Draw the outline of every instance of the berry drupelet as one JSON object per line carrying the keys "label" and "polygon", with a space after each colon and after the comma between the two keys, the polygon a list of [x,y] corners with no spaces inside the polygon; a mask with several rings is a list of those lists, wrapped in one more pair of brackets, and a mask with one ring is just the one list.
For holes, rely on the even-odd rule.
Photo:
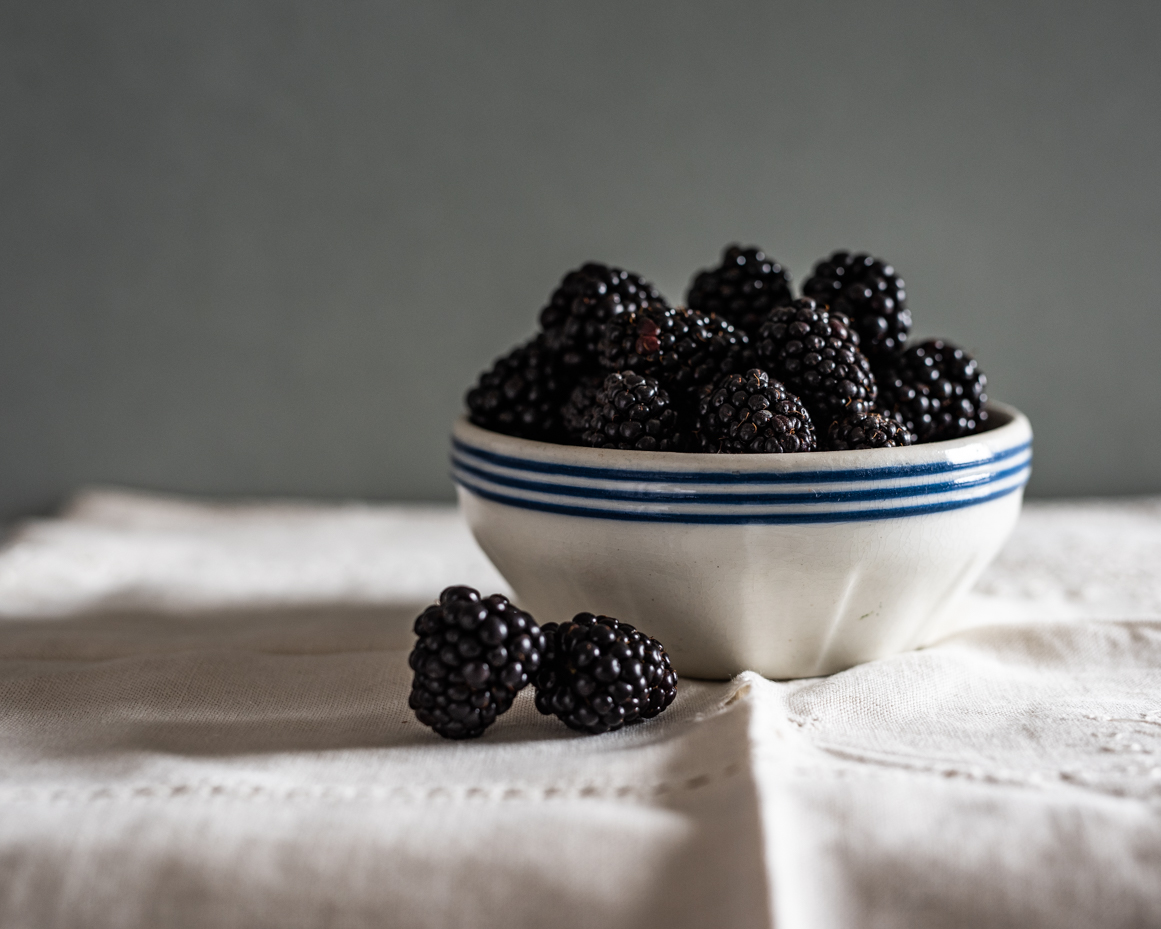
{"label": "berry drupelet", "polygon": [[929,340],[910,347],[879,371],[881,389],[880,404],[909,430],[913,443],[951,439],[977,432],[986,421],[986,378],[975,360],[962,349],[941,340]]}
{"label": "berry drupelet", "polygon": [[[584,426],[579,443],[592,447],[648,451],[682,451],[687,449],[691,440],[690,434],[682,429],[681,417],[670,401],[670,396],[654,378],[643,377],[629,370],[608,375],[581,418]],[[588,394],[582,390],[573,394],[582,403]]]}
{"label": "berry drupelet", "polygon": [[565,396],[566,382],[558,360],[547,348],[543,336],[537,337],[495,361],[491,369],[482,373],[477,383],[465,396],[470,419],[475,425],[505,434],[544,441],[557,441],[561,435],[560,406]]}
{"label": "berry drupelet", "polygon": [[657,716],[672,702],[676,694],[678,678],[661,643],[628,625],[610,617],[581,612],[570,622],[545,624],[546,650],[542,667],[535,680],[537,709],[544,715],[555,715],[571,728],[593,734],[616,730],[628,723]]}
{"label": "berry drupelet", "polygon": [[618,314],[639,310],[647,306],[665,307],[665,300],[654,286],[637,275],[618,268],[590,262],[566,275],[538,317],[548,346],[566,368],[588,370],[596,367],[597,349],[603,325]]}
{"label": "berry drupelet", "polygon": [[788,305],[792,300],[790,275],[778,262],[771,259],[757,247],[742,247],[734,243],[723,251],[721,263],[718,267],[701,271],[694,278],[687,293],[686,302],[690,308],[704,314],[712,313],[750,334],[754,333],[766,313],[776,307]]}
{"label": "berry drupelet", "polygon": [[815,265],[812,275],[802,285],[802,294],[829,305],[832,310],[846,315],[861,338],[861,350],[870,358],[890,355],[902,349],[911,328],[911,317],[906,305],[904,283],[891,265],[863,253],[854,254],[844,251],[838,251]]}
{"label": "berry drupelet", "polygon": [[850,328],[848,318],[839,313],[832,313],[811,298],[801,298],[788,307],[779,308],[770,313],[759,329],[756,350],[762,366],[783,382],[802,399],[820,429],[827,429],[831,421],[852,413],[864,414],[871,411],[877,395],[876,382],[868,360],[859,349],[859,336]]}
{"label": "berry drupelet", "polygon": [[912,438],[906,427],[895,420],[878,412],[873,412],[862,416],[852,415],[831,423],[826,439],[826,449],[835,451],[909,446]]}
{"label": "berry drupelet", "polygon": [[499,594],[483,598],[473,587],[457,586],[444,589],[437,604],[427,608],[415,621],[414,630],[419,638],[408,659],[414,674],[409,704],[419,721],[447,739],[477,738],[498,716],[508,710],[516,693],[541,669],[546,637],[533,619]]}
{"label": "berry drupelet", "polygon": [[684,308],[647,307],[639,311],[621,314],[606,324],[600,346],[601,366],[610,371],[632,370],[640,374],[657,378],[665,387],[672,390],[693,389],[716,380],[722,374],[736,370],[747,361],[753,359],[747,336],[723,319]]}
{"label": "berry drupelet", "polygon": [[770,380],[766,372],[753,368],[744,375],[732,374],[725,376],[716,388],[705,389],[699,403],[697,424],[703,450],[711,452],[740,453],[791,453],[817,450],[817,441],[810,415],[797,396],[790,394],[780,382]]}

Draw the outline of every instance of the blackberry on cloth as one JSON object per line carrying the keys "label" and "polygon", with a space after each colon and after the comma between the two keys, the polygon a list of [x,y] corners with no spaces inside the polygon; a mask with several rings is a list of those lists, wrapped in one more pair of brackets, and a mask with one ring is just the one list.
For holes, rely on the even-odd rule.
{"label": "blackberry on cloth", "polygon": [[690,308],[704,314],[712,313],[750,334],[754,333],[765,314],[776,307],[788,305],[792,300],[790,275],[782,266],[756,247],[733,244],[724,249],[719,267],[701,271],[694,278],[687,293],[686,302]]}
{"label": "blackberry on cloth", "polygon": [[419,638],[408,659],[414,674],[409,704],[419,721],[449,739],[476,738],[510,707],[514,697],[540,669],[546,646],[545,635],[532,617],[498,594],[482,598],[477,590],[464,586],[452,586],[441,592],[438,604],[428,607],[415,621],[414,630]]}
{"label": "blackberry on cloth", "polygon": [[790,393],[780,382],[771,380],[765,371],[753,368],[744,375],[730,374],[723,378],[715,389],[707,388],[700,399],[697,426],[705,451],[733,453],[788,453],[817,450],[817,440],[810,415],[799,398]]}
{"label": "blackberry on cloth", "polygon": [[657,716],[674,700],[677,688],[677,675],[666,652],[658,641],[637,630],[631,625],[609,617],[581,612],[571,622],[545,624],[546,651],[543,665],[536,679],[536,707],[543,715],[555,715],[571,728],[593,734],[616,730],[628,723]]}
{"label": "blackberry on cloth", "polygon": [[831,421],[852,413],[864,414],[871,411],[877,395],[876,383],[869,361],[859,349],[859,335],[850,328],[849,319],[841,313],[832,313],[811,298],[801,298],[790,305],[770,312],[758,331],[756,349],[762,367],[781,380],[802,399],[820,429],[827,429]]}
{"label": "blackberry on cloth", "polygon": [[598,348],[604,323],[621,313],[637,311],[648,306],[663,307],[667,304],[656,287],[637,275],[622,269],[594,262],[590,262],[566,275],[540,313],[539,320],[545,335],[547,345],[565,367],[584,370],[595,368]]}
{"label": "blackberry on cloth", "polygon": [[486,429],[514,436],[544,441],[557,441],[560,436],[560,406],[566,394],[567,384],[558,361],[546,346],[544,336],[540,335],[495,361],[492,368],[482,373],[477,383],[465,396],[471,422]]}
{"label": "blackberry on cloth", "polygon": [[902,349],[911,328],[911,315],[906,306],[904,283],[890,264],[863,253],[854,254],[844,251],[838,251],[815,265],[812,275],[802,285],[802,294],[829,305],[831,309],[847,316],[860,336],[862,352],[871,358],[894,353]]}
{"label": "blackberry on cloth", "polygon": [[894,419],[877,412],[873,412],[865,415],[852,415],[831,423],[826,439],[826,448],[833,451],[910,446],[911,436],[907,428]]}
{"label": "blackberry on cloth", "polygon": [[962,349],[941,340],[929,340],[910,347],[883,367],[879,373],[881,392],[880,403],[910,431],[913,443],[951,439],[977,432],[986,421],[987,379],[972,356]]}
{"label": "blackberry on cloth", "polygon": [[[592,447],[655,451],[684,451],[689,443],[689,434],[682,430],[681,417],[670,401],[670,397],[656,379],[641,376],[630,370],[609,374],[578,418],[583,427],[579,443]],[[577,406],[589,399],[590,393],[582,387],[573,393]],[[574,414],[570,408],[570,421]]]}

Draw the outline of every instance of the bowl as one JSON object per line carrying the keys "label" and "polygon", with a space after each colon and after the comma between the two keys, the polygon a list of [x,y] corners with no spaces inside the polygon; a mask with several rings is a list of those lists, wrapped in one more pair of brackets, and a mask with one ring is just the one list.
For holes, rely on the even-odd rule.
{"label": "bowl", "polygon": [[1015,525],[1031,465],[1031,429],[1027,418],[1009,406],[991,404],[988,430],[964,438],[903,448],[793,454],[721,455],[607,450],[542,443],[486,431],[461,418],[453,428],[452,472],[463,512],[479,545],[511,585],[520,605],[542,622],[567,620],[582,609],[627,621],[663,642],[680,675],[723,679],[749,669],[775,679],[819,676],[916,647],[935,637],[957,601],[995,556]]}

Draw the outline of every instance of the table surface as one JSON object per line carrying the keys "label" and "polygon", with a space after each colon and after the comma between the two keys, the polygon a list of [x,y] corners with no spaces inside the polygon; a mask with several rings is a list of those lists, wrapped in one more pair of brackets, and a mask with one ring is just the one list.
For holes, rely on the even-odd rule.
{"label": "table surface", "polygon": [[801,926],[1161,926],[1161,500],[1029,503],[1009,545],[966,602],[955,631],[934,646],[819,679],[775,683],[748,672],[727,683],[682,681],[676,704],[659,719],[600,737],[583,737],[536,713],[527,691],[479,742],[446,743],[418,724],[406,709],[411,620],[446,584],[467,583],[489,592],[506,589],[451,508],[402,506],[217,505],[103,490],[82,495],[59,517],[20,526],[0,552],[0,926],[304,926]]}

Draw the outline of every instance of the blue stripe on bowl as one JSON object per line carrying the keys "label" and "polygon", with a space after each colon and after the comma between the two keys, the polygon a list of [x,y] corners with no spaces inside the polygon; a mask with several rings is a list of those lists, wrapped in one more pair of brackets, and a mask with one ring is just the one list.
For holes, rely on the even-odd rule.
{"label": "blue stripe on bowl", "polygon": [[734,473],[620,469],[549,463],[514,457],[480,449],[453,437],[453,449],[464,455],[469,455],[483,462],[516,470],[542,474],[619,481],[698,484],[810,484],[894,480],[911,477],[952,473],[991,465],[1011,458],[1030,448],[1031,440],[963,463],[937,462],[922,464],[839,470]]}
{"label": "blue stripe on bowl", "polygon": [[[751,505],[854,503],[866,501],[892,500],[949,493],[1002,481],[1027,468],[1030,456],[1022,456],[1019,462],[1003,469],[964,476],[958,479],[885,487],[877,481],[874,486],[836,491],[805,490],[797,492],[776,493],[691,491],[677,493],[661,490],[619,488],[615,486],[591,486],[564,484],[515,477],[475,466],[462,456],[453,455],[453,465],[459,473],[514,491],[528,491],[541,494],[601,500],[664,504],[671,503],[715,504],[732,506]],[[518,499],[520,494],[510,495],[509,499]]]}
{"label": "blue stripe on bowl", "polygon": [[453,480],[470,492],[484,499],[521,508],[565,515],[616,520],[708,524],[783,524],[851,522],[910,517],[958,509],[981,504],[1003,497],[1020,489],[1026,482],[1031,469],[1027,465],[1015,470],[1020,478],[987,494],[959,497],[933,502],[922,502],[900,506],[853,510],[830,510],[821,508],[817,511],[756,513],[706,512],[682,512],[647,510],[615,510],[515,497],[487,489],[470,478],[453,474]]}

